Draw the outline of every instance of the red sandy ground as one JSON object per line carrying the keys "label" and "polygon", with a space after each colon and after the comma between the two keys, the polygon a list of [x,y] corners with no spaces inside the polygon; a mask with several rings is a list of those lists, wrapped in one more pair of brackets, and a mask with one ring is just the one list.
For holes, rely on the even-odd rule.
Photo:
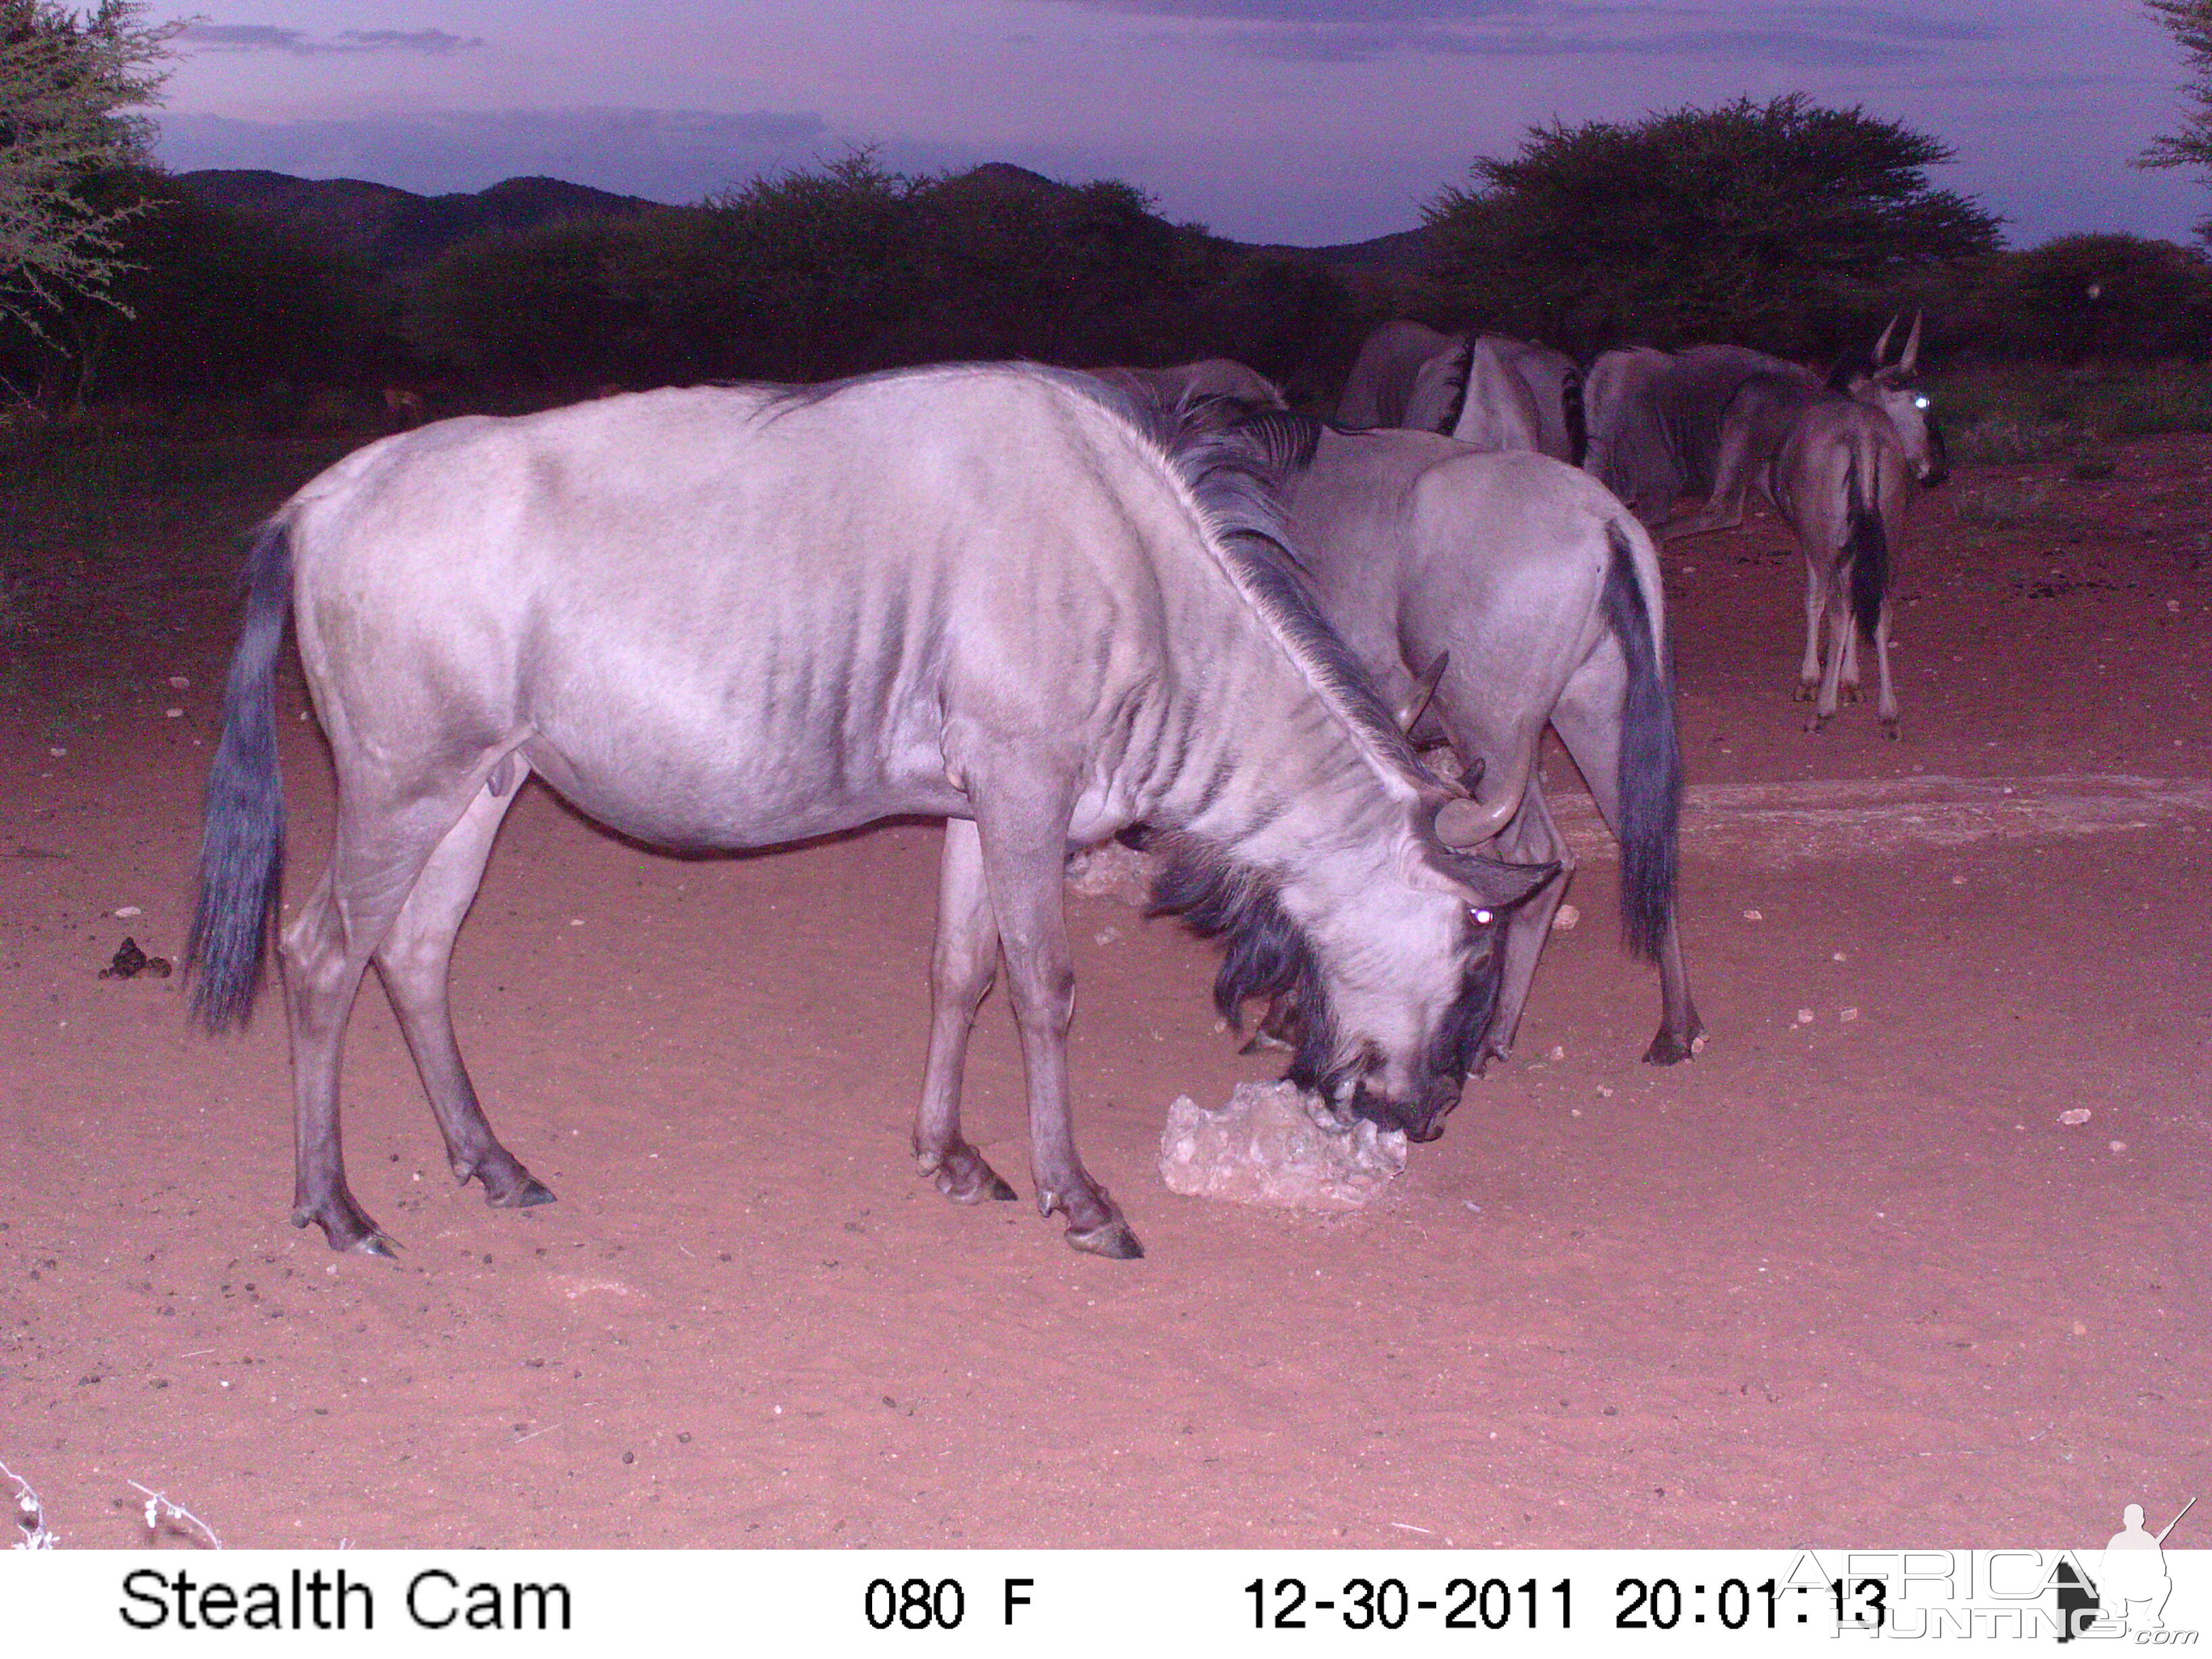
{"label": "red sandy ground", "polygon": [[[1151,1250],[1133,1265],[1075,1255],[1027,1204],[956,1209],[916,1176],[904,1145],[922,1057],[937,831],[902,826],[772,856],[679,862],[610,840],[536,789],[512,817],[457,962],[461,1033],[495,1124],[561,1201],[516,1214],[456,1189],[381,994],[364,993],[348,1059],[349,1146],[356,1192],[406,1248],[398,1265],[337,1255],[289,1224],[291,1139],[283,1019],[270,1002],[242,1040],[188,1035],[176,980],[96,978],[125,934],[171,957],[180,947],[216,699],[231,638],[228,536],[311,468],[276,450],[210,523],[151,501],[97,590],[33,616],[0,713],[0,1456],[39,1489],[65,1546],[143,1543],[137,1480],[191,1508],[234,1546],[1681,1546],[2094,1544],[2131,1500],[2162,1516],[2212,1482],[2205,817],[2180,808],[2092,834],[2017,832],[1941,845],[1910,811],[1829,803],[1771,848],[1689,839],[1684,930],[1711,1046],[1680,1068],[1638,1064],[1657,1013],[1655,977],[1616,951],[1611,860],[1595,855],[1577,882],[1583,925],[1554,939],[1518,1048],[1376,1208],[1327,1219],[1171,1196],[1154,1170],[1164,1105],[1271,1073],[1214,1027],[1209,950],[1110,901],[1072,898],[1081,998],[1073,1059],[1080,1142]],[[1967,471],[1927,501],[1899,585],[1903,742],[1858,708],[1814,738],[1793,702],[1800,575],[1771,520],[1668,552],[1692,783],[2002,777],[2028,802],[2083,789],[2081,774],[2207,781],[2208,441],[2127,446],[2112,482],[2069,482],[2063,464]],[[1024,1175],[1018,1064],[1002,998],[991,1003],[970,1063],[970,1124],[1000,1170]],[[284,688],[296,889],[328,847],[327,767]],[[2010,529],[1975,529],[1960,507],[2020,477],[2051,481],[2044,503]]]}

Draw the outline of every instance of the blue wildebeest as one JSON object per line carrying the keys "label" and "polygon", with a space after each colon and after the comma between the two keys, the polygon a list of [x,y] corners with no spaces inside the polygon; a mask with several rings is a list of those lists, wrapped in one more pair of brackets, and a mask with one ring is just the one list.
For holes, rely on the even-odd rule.
{"label": "blue wildebeest", "polygon": [[1283,408],[1288,405],[1281,389],[1270,380],[1237,362],[1224,358],[1211,358],[1162,368],[1146,368],[1115,366],[1086,371],[1151,410],[1170,410],[1207,398],[1230,398],[1255,408]]}
{"label": "blue wildebeest", "polygon": [[1579,465],[1585,443],[1581,372],[1572,359],[1548,348],[1492,335],[1446,334],[1402,319],[1380,326],[1362,343],[1339,404],[1338,421],[1348,428],[1403,428],[1444,434],[1485,450],[1532,450]]}
{"label": "blue wildebeest", "polygon": [[1719,461],[1723,419],[1737,392],[1753,378],[1794,381],[1817,391],[1821,378],[1808,368],[1748,348],[1715,344],[1692,346],[1671,354],[1638,347],[1602,354],[1591,366],[1584,392],[1590,436],[1585,466],[1649,526],[1665,524],[1682,494],[1709,495]]}
{"label": "blue wildebeest", "polygon": [[[1229,432],[1279,481],[1294,548],[1324,614],[1402,708],[1415,711],[1432,692],[1431,715],[1502,826],[1490,849],[1504,859],[1571,867],[1572,859],[1546,803],[1537,761],[1547,724],[1559,733],[1622,848],[1624,933],[1631,950],[1661,966],[1663,1018],[1644,1059],[1667,1065],[1700,1048],[1705,1029],[1691,999],[1675,915],[1681,768],[1660,577],[1650,535],[1589,476],[1540,455],[1480,453],[1431,434],[1400,430],[1343,431],[1298,414],[1271,413],[1249,417]],[[1504,985],[1484,1059],[1507,1054],[1565,884],[1559,880],[1516,912],[1509,926]]]}
{"label": "blue wildebeest", "polygon": [[211,1030],[244,1021],[257,988],[283,853],[271,679],[289,615],[337,778],[332,861],[281,939],[297,1110],[295,1225],[320,1224],[333,1249],[386,1254],[386,1238],[347,1188],[337,1092],[341,1035],[367,965],[377,963],[434,1107],[453,1172],[508,1207],[551,1197],[492,1133],[462,1064],[447,1007],[447,963],[500,822],[531,773],[614,830],[659,846],[705,849],[777,845],[906,813],[947,818],[927,1067],[914,1140],[921,1169],[957,1201],[1014,1195],[960,1133],[958,1091],[969,1030],[1003,951],[1026,1066],[1032,1169],[1040,1209],[1065,1212],[1073,1246],[1113,1257],[1141,1254],[1121,1210],[1080,1164],[1072,1134],[1066,1044],[1073,999],[1061,879],[1067,849],[1143,819],[1171,838],[1162,899],[1226,945],[1223,977],[1298,1003],[1313,1082],[1345,1106],[1433,1133],[1486,1038],[1502,969],[1502,915],[1553,876],[1462,853],[1495,828],[1418,762],[1364,674],[1297,586],[1256,483],[1198,444],[1172,459],[1127,406],[1082,377],[1015,366],[911,370],[817,388],[704,387],[629,395],[524,417],[451,420],[362,448],[303,487],[258,533],[208,797],[198,909],[188,945],[196,1018]]}
{"label": "blue wildebeest", "polygon": [[[1867,358],[1841,362],[1824,384],[1802,374],[1747,375],[1726,409],[1710,497],[1703,511],[1667,532],[1670,538],[1733,527],[1741,522],[1747,496],[1755,489],[1790,526],[1807,559],[1806,635],[1797,696],[1816,703],[1808,730],[1821,731],[1836,713],[1841,696],[1856,701],[1859,682],[1858,643],[1863,634],[1877,659],[1877,712],[1887,737],[1899,736],[1899,712],[1888,660],[1891,568],[1902,542],[1914,480],[1933,488],[1948,476],[1948,451],[1929,399],[1914,382],[1922,327],[1917,317],[1896,362],[1883,363],[1894,321]],[[1819,640],[1823,618],[1830,624],[1825,669]]]}

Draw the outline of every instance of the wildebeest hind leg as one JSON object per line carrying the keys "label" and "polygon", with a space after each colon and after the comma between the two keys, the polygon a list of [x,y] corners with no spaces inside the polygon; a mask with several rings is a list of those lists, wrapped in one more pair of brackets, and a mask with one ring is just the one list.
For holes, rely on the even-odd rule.
{"label": "wildebeest hind leg", "polygon": [[[450,1165],[458,1181],[481,1181],[489,1204],[504,1207],[523,1207],[550,1202],[555,1197],[498,1141],[485,1117],[459,1050],[449,1011],[448,970],[456,933],[477,891],[493,840],[519,789],[511,785],[500,793],[482,788],[424,866],[374,960],[399,1020],[442,1134]],[[510,775],[519,757],[506,762]]]}
{"label": "wildebeest hind leg", "polygon": [[[1573,683],[1553,715],[1555,726],[1590,788],[1599,812],[1618,841],[1623,835],[1619,763],[1620,721],[1607,711],[1620,707],[1615,682],[1594,677]],[[1700,1050],[1706,1031],[1688,987],[1686,961],[1680,938],[1678,911],[1670,894],[1657,952],[1662,1004],[1661,1024],[1642,1058],[1648,1064],[1668,1065],[1686,1060]],[[1629,861],[1624,847],[1624,871]]]}
{"label": "wildebeest hind leg", "polygon": [[1827,582],[1822,571],[1808,558],[1804,605],[1806,625],[1804,650],[1801,660],[1799,682],[1795,696],[1796,701],[1806,702],[1814,700],[1820,678],[1820,630],[1827,606]]}
{"label": "wildebeest hind leg", "polygon": [[350,801],[342,777],[338,829],[331,865],[280,942],[293,1055],[296,1168],[295,1225],[319,1224],[333,1249],[388,1255],[390,1242],[350,1194],[345,1177],[339,1116],[338,1083],[344,1029],[368,962],[392,926],[426,860],[459,815],[462,803],[421,798],[404,810]]}
{"label": "wildebeest hind leg", "polygon": [[961,1203],[1012,1200],[1018,1194],[960,1134],[959,1098],[965,1053],[975,1018],[994,979],[1000,939],[985,881],[979,833],[973,821],[948,820],[940,878],[938,928],[932,970],[932,1025],[924,1084],[914,1132],[914,1149],[921,1168],[945,1194]]}

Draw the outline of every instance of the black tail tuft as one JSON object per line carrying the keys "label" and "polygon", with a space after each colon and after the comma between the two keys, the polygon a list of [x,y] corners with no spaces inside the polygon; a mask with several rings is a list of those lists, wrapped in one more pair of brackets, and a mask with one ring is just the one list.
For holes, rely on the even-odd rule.
{"label": "black tail tuft", "polygon": [[1887,534],[1880,512],[1865,499],[1857,459],[1855,454],[1846,472],[1847,517],[1844,556],[1850,565],[1850,596],[1856,623],[1863,639],[1871,646],[1882,611],[1889,580]]}
{"label": "black tail tuft", "polygon": [[1561,390],[1561,400],[1564,422],[1570,449],[1569,461],[1576,467],[1582,467],[1588,459],[1589,438],[1583,374],[1579,368],[1570,368],[1565,373]]}
{"label": "black tail tuft", "polygon": [[253,1004],[276,905],[283,865],[283,801],[276,740],[273,680],[291,602],[291,552],[283,521],[272,519],[257,532],[249,548],[244,574],[245,617],[225,691],[222,732],[208,780],[197,911],[185,946],[191,1018],[211,1034],[244,1025]]}
{"label": "black tail tuft", "polygon": [[1655,636],[1650,608],[1638,581],[1632,547],[1618,522],[1607,527],[1612,552],[1601,601],[1607,627],[1619,643],[1626,665],[1618,757],[1624,930],[1626,948],[1639,959],[1656,960],[1674,911],[1678,878],[1678,836],[1683,781],[1669,652]]}

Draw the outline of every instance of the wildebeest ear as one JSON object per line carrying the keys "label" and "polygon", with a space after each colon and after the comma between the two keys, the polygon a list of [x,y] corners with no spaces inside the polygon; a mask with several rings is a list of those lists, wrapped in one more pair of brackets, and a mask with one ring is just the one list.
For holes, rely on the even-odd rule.
{"label": "wildebeest ear", "polygon": [[1870,380],[1876,372],[1872,362],[1851,353],[1844,353],[1832,366],[1826,378],[1827,388],[1832,392],[1848,393],[1862,380]]}
{"label": "wildebeest ear", "polygon": [[1531,866],[1507,863],[1474,854],[1454,853],[1447,854],[1446,869],[1467,896],[1471,908],[1504,915],[1526,902],[1557,877],[1561,866],[1556,862]]}

